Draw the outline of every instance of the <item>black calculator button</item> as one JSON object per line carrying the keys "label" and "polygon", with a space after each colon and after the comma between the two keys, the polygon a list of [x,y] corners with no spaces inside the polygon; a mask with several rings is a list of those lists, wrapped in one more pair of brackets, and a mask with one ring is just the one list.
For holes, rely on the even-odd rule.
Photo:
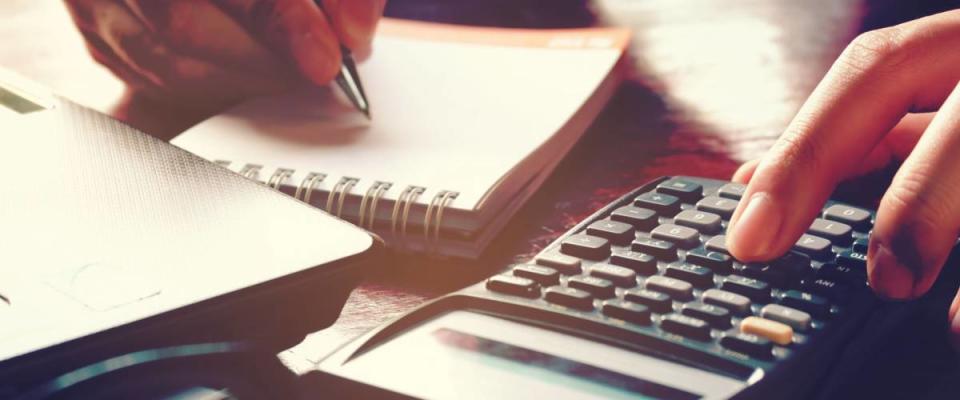
{"label": "black calculator button", "polygon": [[516,276],[506,275],[497,275],[486,280],[486,288],[492,291],[505,294],[529,298],[537,298],[540,294],[540,289],[536,282],[530,279]]}
{"label": "black calculator button", "polygon": [[663,182],[658,185],[656,190],[659,192],[675,196],[686,202],[692,202],[702,197],[703,190],[702,185],[683,179],[675,178]]}
{"label": "black calculator button", "polygon": [[699,233],[697,230],[687,227],[671,224],[663,224],[651,231],[651,236],[656,239],[670,241],[683,248],[691,248],[696,247],[699,243]]}
{"label": "black calculator button", "polygon": [[746,186],[741,184],[735,183],[727,183],[721,187],[718,191],[718,196],[736,200],[740,200],[745,192]]}
{"label": "black calculator button", "polygon": [[814,258],[821,259],[825,258],[831,255],[831,242],[828,240],[820,237],[807,234],[803,234],[797,241],[794,246],[794,250],[795,250],[808,255]]}
{"label": "black calculator button", "polygon": [[634,205],[638,207],[647,208],[655,211],[661,215],[669,217],[673,215],[680,210],[680,199],[674,196],[666,194],[654,192],[647,192],[635,198]]}
{"label": "black calculator button", "polygon": [[607,264],[597,264],[589,268],[589,274],[595,277],[608,280],[617,286],[627,288],[636,286],[637,282],[637,276],[636,272],[629,268]]}
{"label": "black calculator button", "polygon": [[646,279],[644,289],[661,292],[667,294],[673,298],[682,301],[686,301],[693,298],[693,285],[688,282],[677,279],[664,276],[652,276]]}
{"label": "black calculator button", "polygon": [[588,292],[597,298],[606,299],[614,296],[615,290],[615,285],[610,281],[605,279],[589,276],[582,275],[571,277],[567,282],[567,286],[573,288],[580,289]]}
{"label": "black calculator button", "polygon": [[704,211],[692,210],[684,210],[674,217],[675,224],[689,227],[695,229],[700,232],[708,234],[712,234],[721,231],[722,227],[721,223],[722,221],[720,216],[716,214]]}
{"label": "black calculator button", "polygon": [[656,225],[658,221],[656,212],[649,209],[631,206],[623,206],[613,211],[610,216],[611,219],[617,221],[631,224],[634,227],[638,229],[647,230],[651,229]]}
{"label": "black calculator button", "polygon": [[685,256],[685,261],[688,263],[705,267],[718,274],[729,274],[732,269],[732,259],[729,255],[722,253],[698,248],[688,251]]}
{"label": "black calculator button", "polygon": [[566,275],[579,274],[581,271],[581,260],[578,258],[558,253],[553,252],[538,256],[535,260],[537,264],[553,268]]}
{"label": "black calculator button", "polygon": [[661,329],[667,332],[702,341],[706,341],[710,340],[710,327],[708,323],[700,319],[678,314],[670,314],[663,317],[660,324]]}
{"label": "black calculator button", "polygon": [[836,300],[841,299],[844,286],[838,282],[829,279],[821,278],[811,278],[803,281],[800,288],[805,291],[825,297],[832,300]]}
{"label": "black calculator button", "polygon": [[627,301],[629,301],[645,305],[655,312],[658,313],[666,313],[672,311],[672,302],[670,296],[664,293],[648,290],[633,290],[625,292],[624,297]]}
{"label": "black calculator button", "polygon": [[767,263],[745,263],[743,269],[739,271],[740,275],[755,279],[764,281],[769,283],[776,287],[782,287],[787,283],[787,277],[786,270],[777,268]]}
{"label": "black calculator button", "polygon": [[861,237],[856,239],[853,244],[853,251],[859,253],[866,254],[868,251],[869,242],[869,238],[865,237]]}
{"label": "black calculator button", "polygon": [[631,246],[634,251],[648,254],[665,261],[677,260],[677,252],[676,245],[668,241],[644,237],[640,237],[633,242]]}
{"label": "black calculator button", "polygon": [[683,263],[676,263],[668,265],[664,274],[665,276],[682,280],[691,283],[694,287],[703,288],[713,286],[713,273],[711,269],[698,265]]}
{"label": "black calculator button", "polygon": [[783,271],[789,283],[793,283],[804,277],[812,272],[811,265],[811,261],[810,257],[804,254],[791,251],[784,255],[769,262],[772,268]]}
{"label": "black calculator button", "polygon": [[731,217],[738,204],[737,200],[715,196],[707,196],[695,204],[696,209],[713,213],[721,216],[722,218],[727,219]]}
{"label": "black calculator button", "polygon": [[555,286],[545,290],[545,300],[552,303],[576,309],[588,311],[593,310],[593,299],[589,292],[575,288]]}
{"label": "black calculator button", "polygon": [[769,304],[760,309],[760,316],[763,318],[783,323],[791,327],[795,330],[802,331],[809,329],[812,321],[811,315],[805,312],[789,307],[777,304]]}
{"label": "black calculator button", "polygon": [[856,269],[865,271],[867,262],[867,257],[865,253],[860,253],[847,250],[843,250],[836,257],[836,262],[838,265],[847,266]]}
{"label": "black calculator button", "polygon": [[623,222],[608,220],[600,220],[592,223],[587,227],[586,232],[589,235],[605,238],[616,244],[629,244],[635,237],[633,225]]}
{"label": "black calculator button", "polygon": [[650,310],[647,306],[627,301],[617,300],[609,300],[603,303],[602,309],[602,313],[608,317],[615,318],[636,324],[647,325],[651,323],[650,314]]}
{"label": "black calculator button", "polygon": [[561,246],[561,251],[566,254],[592,260],[602,260],[609,257],[611,246],[608,240],[600,237],[583,234],[575,234],[563,240]]}
{"label": "black calculator button", "polygon": [[851,225],[859,230],[866,230],[869,228],[871,215],[868,211],[861,209],[844,205],[835,204],[825,209],[823,213],[823,218],[841,222]]}
{"label": "black calculator button", "polygon": [[731,275],[726,277],[721,285],[721,289],[748,297],[755,302],[766,302],[770,296],[770,286],[765,282],[752,278],[736,275]]}
{"label": "black calculator button", "polygon": [[558,271],[552,268],[538,265],[520,265],[513,268],[513,275],[530,279],[531,279],[543,286],[550,286],[558,284],[560,275]]}
{"label": "black calculator button", "polygon": [[745,354],[758,359],[768,359],[772,358],[773,343],[767,339],[753,334],[737,333],[731,333],[723,336],[720,340],[720,344],[724,347],[733,351]]}
{"label": "black calculator button", "polygon": [[831,280],[850,283],[853,284],[861,284],[866,281],[866,273],[864,269],[833,263],[824,263],[819,270],[818,276]]}
{"label": "black calculator button", "polygon": [[738,315],[744,315],[750,312],[751,303],[750,299],[742,295],[718,289],[709,289],[704,291],[701,300],[704,303],[716,305],[727,309]]}
{"label": "black calculator button", "polygon": [[780,303],[786,306],[807,312],[817,318],[823,318],[828,314],[830,307],[828,300],[821,296],[814,294],[796,290],[790,290],[785,292],[783,297],[781,298]]}
{"label": "black calculator button", "polygon": [[629,250],[627,251],[614,251],[610,259],[610,263],[616,265],[629,268],[639,274],[646,276],[656,274],[658,270],[656,259],[651,255]]}
{"label": "black calculator button", "polygon": [[722,307],[698,302],[692,302],[684,305],[681,310],[681,314],[700,319],[707,322],[713,327],[717,329],[728,329],[730,326],[730,311]]}
{"label": "black calculator button", "polygon": [[725,235],[718,235],[712,237],[705,243],[705,247],[707,250],[729,254],[729,252],[726,246],[726,240]]}
{"label": "black calculator button", "polygon": [[844,223],[819,218],[814,220],[809,229],[808,232],[814,235],[826,238],[836,245],[843,246],[850,244],[852,240],[852,227]]}

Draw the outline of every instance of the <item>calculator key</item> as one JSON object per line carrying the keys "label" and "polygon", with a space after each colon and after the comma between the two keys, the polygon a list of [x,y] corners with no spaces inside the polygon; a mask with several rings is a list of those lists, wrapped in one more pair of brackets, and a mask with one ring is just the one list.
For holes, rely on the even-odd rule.
{"label": "calculator key", "polygon": [[794,250],[795,250],[808,255],[814,258],[823,259],[831,254],[831,242],[828,240],[820,237],[807,234],[803,234],[794,245]]}
{"label": "calculator key", "polygon": [[852,227],[841,222],[833,221],[819,218],[814,220],[809,229],[808,232],[814,235],[825,238],[837,245],[844,246],[852,242]]}
{"label": "calculator key", "polygon": [[579,274],[581,271],[581,259],[559,253],[553,252],[538,256],[535,260],[536,264],[553,268],[566,275]]}
{"label": "calculator key", "polygon": [[623,222],[608,220],[600,220],[592,223],[587,227],[586,232],[589,235],[605,238],[616,244],[629,244],[635,237],[633,225]]}
{"label": "calculator key", "polygon": [[661,292],[669,295],[673,298],[681,301],[692,300],[693,286],[688,282],[664,276],[651,276],[645,280],[645,289]]}
{"label": "calculator key", "polygon": [[770,296],[770,288],[767,283],[756,279],[735,275],[730,275],[724,279],[721,285],[721,289],[745,296],[756,302],[766,302]]}
{"label": "calculator key", "polygon": [[854,242],[852,247],[854,251],[859,253],[866,254],[868,251],[869,242],[869,238],[865,237],[857,238]]}
{"label": "calculator key", "polygon": [[567,282],[567,286],[573,288],[580,289],[588,292],[597,298],[606,299],[614,296],[615,290],[615,285],[608,280],[591,276],[581,275],[572,277]]}
{"label": "calculator key", "polygon": [[712,237],[705,243],[705,247],[707,250],[729,254],[729,252],[726,246],[726,240],[725,235],[718,235]]}
{"label": "calculator key", "polygon": [[721,216],[722,218],[727,219],[731,217],[738,204],[737,200],[715,196],[708,196],[696,203],[695,208],[699,210],[710,212]]}
{"label": "calculator key", "polygon": [[627,301],[629,301],[645,305],[653,311],[657,313],[666,313],[672,311],[672,302],[670,296],[664,293],[642,289],[640,290],[632,290],[625,292],[624,297]]}
{"label": "calculator key", "polygon": [[723,336],[720,340],[720,344],[724,347],[733,351],[745,354],[755,358],[764,359],[768,359],[772,357],[773,343],[769,340],[754,334],[738,333],[730,333]]}
{"label": "calculator key", "polygon": [[783,287],[787,280],[787,275],[785,270],[776,268],[770,264],[764,263],[747,263],[739,273],[740,274],[749,278],[760,280],[770,283],[775,287]]}
{"label": "calculator key", "polygon": [[771,267],[777,270],[783,271],[786,276],[788,283],[793,283],[806,276],[812,272],[811,265],[811,261],[810,257],[804,254],[791,251],[784,255],[770,262]]}
{"label": "calculator key", "polygon": [[723,307],[738,315],[743,315],[749,313],[751,304],[750,299],[742,295],[718,289],[709,289],[703,292],[701,299],[702,302]]}
{"label": "calculator key", "polygon": [[702,197],[702,187],[700,184],[679,178],[674,178],[663,182],[658,185],[656,190],[659,192],[675,196],[686,202],[692,202]]}
{"label": "calculator key", "polygon": [[609,257],[611,245],[607,239],[595,236],[580,234],[575,234],[564,239],[561,244],[561,251],[566,254],[592,260],[602,260]]}
{"label": "calculator key", "polygon": [[732,258],[726,254],[714,251],[710,251],[698,248],[688,251],[685,256],[685,260],[687,263],[701,266],[711,269],[714,273],[721,274],[729,274],[732,269]]}
{"label": "calculator key", "polygon": [[648,254],[665,261],[677,260],[677,252],[676,245],[668,241],[644,237],[640,237],[633,242],[631,246],[634,251]]}
{"label": "calculator key", "polygon": [[593,299],[589,292],[578,289],[569,287],[554,286],[545,290],[545,300],[552,303],[576,309],[587,311],[593,310]]}
{"label": "calculator key", "polygon": [[658,270],[656,259],[651,255],[628,250],[626,251],[615,251],[611,257],[609,263],[631,269],[637,273],[646,276],[656,274]]}
{"label": "calculator key", "polygon": [[552,268],[536,265],[520,265],[513,268],[513,275],[526,278],[533,280],[543,286],[550,286],[558,284],[560,275],[558,271]]}
{"label": "calculator key", "polygon": [[823,218],[841,222],[851,225],[860,230],[866,230],[870,225],[871,213],[865,210],[849,206],[836,204],[829,207],[823,212]]}
{"label": "calculator key", "polygon": [[683,248],[689,248],[696,247],[699,243],[699,233],[694,229],[687,227],[671,224],[663,224],[651,231],[651,236],[656,239],[666,240],[674,243]]}
{"label": "calculator key", "polygon": [[671,195],[654,192],[647,192],[635,198],[634,205],[638,207],[651,209],[664,216],[671,216],[680,210],[680,199]]}
{"label": "calculator key", "polygon": [[736,200],[740,200],[745,192],[746,186],[741,184],[735,183],[727,183],[721,187],[718,191],[718,196]]}
{"label": "calculator key", "polygon": [[839,265],[846,266],[865,271],[867,262],[867,258],[866,253],[860,253],[847,250],[843,250],[836,257],[836,263]]}
{"label": "calculator key", "polygon": [[767,319],[783,323],[791,327],[795,330],[802,331],[809,329],[812,319],[811,315],[803,311],[777,304],[768,304],[761,309],[760,316]]}
{"label": "calculator key", "polygon": [[832,263],[824,263],[819,270],[818,276],[831,280],[841,282],[845,282],[853,284],[860,284],[866,281],[866,273],[863,268],[849,267],[851,266]]}
{"label": "calculator key", "polygon": [[670,314],[663,317],[660,323],[660,327],[665,331],[697,340],[706,341],[710,339],[710,327],[707,322],[699,319],[678,314]]}
{"label": "calculator key", "polygon": [[622,300],[609,300],[603,303],[602,312],[606,316],[622,320],[636,324],[647,325],[651,323],[650,314],[650,309],[644,305]]}
{"label": "calculator key", "polygon": [[829,299],[836,300],[842,297],[842,293],[844,286],[835,281],[823,278],[816,278],[814,279],[808,279],[801,282],[801,289],[805,291],[825,297]]}
{"label": "calculator key", "polygon": [[700,319],[709,323],[713,327],[719,329],[726,329],[730,327],[730,311],[722,307],[698,302],[692,302],[684,305],[681,310],[681,314]]}
{"label": "calculator key", "polygon": [[649,209],[631,206],[623,206],[613,211],[610,216],[612,220],[631,224],[635,229],[647,230],[651,229],[657,225],[658,221],[656,212]]}
{"label": "calculator key", "polygon": [[693,210],[684,210],[675,216],[674,219],[675,224],[692,228],[700,232],[710,234],[718,232],[722,229],[720,216],[709,212]]}
{"label": "calculator key", "polygon": [[821,296],[796,290],[790,290],[785,292],[783,297],[781,298],[780,303],[786,306],[807,312],[817,318],[823,318],[828,315],[830,307],[828,300]]}
{"label": "calculator key", "polygon": [[682,263],[674,263],[666,267],[665,276],[682,280],[688,282],[694,286],[700,288],[704,288],[713,286],[713,272],[708,268],[698,265]]}
{"label": "calculator key", "polygon": [[486,280],[486,288],[492,291],[505,294],[529,298],[536,298],[540,296],[540,289],[536,282],[530,279],[526,278],[508,275],[497,275]]}
{"label": "calculator key", "polygon": [[637,283],[637,276],[636,272],[629,268],[607,264],[596,264],[589,269],[589,274],[593,276],[613,282],[616,286],[623,287],[634,287]]}
{"label": "calculator key", "polygon": [[741,333],[752,334],[766,338],[780,345],[789,345],[793,339],[793,329],[789,326],[785,324],[760,317],[750,316],[742,320],[740,324]]}

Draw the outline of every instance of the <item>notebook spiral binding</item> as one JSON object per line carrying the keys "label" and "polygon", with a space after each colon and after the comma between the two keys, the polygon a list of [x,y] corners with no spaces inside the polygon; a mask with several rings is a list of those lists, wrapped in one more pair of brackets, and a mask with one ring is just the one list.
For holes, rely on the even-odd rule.
{"label": "notebook spiral binding", "polygon": [[[399,194],[391,212],[390,231],[395,239],[394,246],[400,249],[407,249],[408,229],[411,208],[428,189],[423,186],[407,185]],[[423,222],[423,235],[426,245],[425,252],[437,252],[444,212],[458,196],[459,192],[447,190],[439,190],[428,203]],[[365,191],[360,201],[358,217],[354,221],[359,226],[369,230],[373,230],[379,202],[394,185],[390,182],[375,180]],[[360,183],[360,178],[343,176],[328,190],[323,209],[338,218],[349,219],[342,215],[346,199]],[[246,163],[237,171],[240,175],[278,190],[287,185],[297,170],[286,168],[276,168],[266,181],[259,178],[264,166],[257,164]],[[309,172],[297,185],[293,193],[293,197],[313,206],[312,197],[322,183],[328,178],[327,174],[316,172]],[[214,162],[229,169],[232,162],[224,160],[217,160]]]}

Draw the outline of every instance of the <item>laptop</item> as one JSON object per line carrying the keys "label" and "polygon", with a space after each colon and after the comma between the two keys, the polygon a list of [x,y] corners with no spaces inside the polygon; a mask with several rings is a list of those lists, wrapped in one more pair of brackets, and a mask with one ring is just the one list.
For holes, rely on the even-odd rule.
{"label": "laptop", "polygon": [[138,131],[107,116],[45,92],[5,74],[0,79],[0,331],[0,398],[9,396],[46,379],[110,357],[159,346],[232,340],[249,342],[277,351],[299,342],[307,334],[332,324],[365,267],[376,261],[381,241],[364,231],[287,196]]}

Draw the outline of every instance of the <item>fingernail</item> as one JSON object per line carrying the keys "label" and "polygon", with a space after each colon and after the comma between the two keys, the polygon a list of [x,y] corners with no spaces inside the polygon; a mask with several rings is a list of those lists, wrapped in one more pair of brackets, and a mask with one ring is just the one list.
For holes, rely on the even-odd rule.
{"label": "fingernail", "polygon": [[728,237],[731,242],[740,252],[740,257],[748,259],[765,256],[772,240],[778,234],[782,221],[782,216],[777,206],[767,193],[762,192],[751,195],[746,207],[735,223],[731,225]]}
{"label": "fingernail", "polygon": [[911,270],[902,264],[900,262],[896,256],[887,246],[882,243],[876,243],[872,256],[867,260],[875,266],[871,269],[870,280],[870,284],[878,294],[891,299],[905,299],[911,297],[915,279]]}

